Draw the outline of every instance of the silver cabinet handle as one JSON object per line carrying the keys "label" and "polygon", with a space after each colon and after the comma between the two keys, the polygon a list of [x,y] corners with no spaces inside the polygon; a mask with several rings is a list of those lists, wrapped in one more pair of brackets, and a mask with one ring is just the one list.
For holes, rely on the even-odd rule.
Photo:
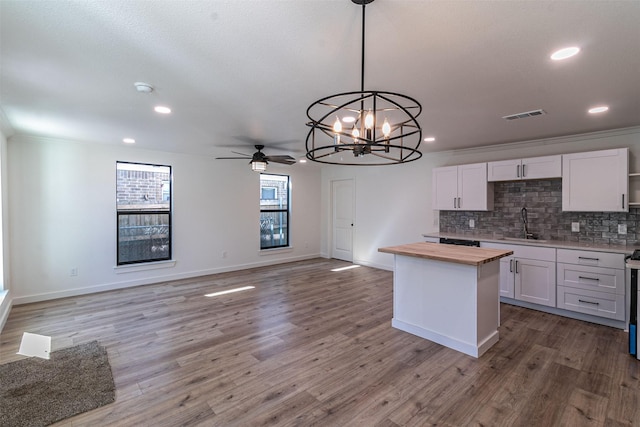
{"label": "silver cabinet handle", "polygon": [[595,281],[599,281],[599,278],[595,278],[583,276],[578,276],[579,279],[582,279]]}
{"label": "silver cabinet handle", "polygon": [[599,305],[599,302],[586,301],[586,300],[579,299],[577,300],[581,303],[585,303],[595,305]]}
{"label": "silver cabinet handle", "polygon": [[625,207],[625,196],[626,195],[622,194],[622,208],[624,211]]}
{"label": "silver cabinet handle", "polygon": [[518,263],[519,263],[517,259],[515,262],[515,273],[518,274],[519,274],[518,269]]}
{"label": "silver cabinet handle", "polygon": [[520,165],[517,165],[517,177],[520,178]]}
{"label": "silver cabinet handle", "polygon": [[599,258],[585,257],[579,256],[578,259],[593,261],[599,261]]}
{"label": "silver cabinet handle", "polygon": [[461,199],[462,198],[458,197],[458,207],[460,210],[461,206]]}
{"label": "silver cabinet handle", "polygon": [[454,210],[457,206],[456,205],[456,197],[454,197],[453,201],[454,199]]}
{"label": "silver cabinet handle", "polygon": [[526,176],[525,171],[525,164],[523,164],[522,167],[522,177],[524,178]]}
{"label": "silver cabinet handle", "polygon": [[513,272],[513,259],[511,259],[510,262],[510,272]]}

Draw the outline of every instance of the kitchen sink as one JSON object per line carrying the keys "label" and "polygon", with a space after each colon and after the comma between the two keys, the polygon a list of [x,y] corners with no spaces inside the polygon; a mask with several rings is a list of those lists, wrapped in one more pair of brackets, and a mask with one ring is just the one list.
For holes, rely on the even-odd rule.
{"label": "kitchen sink", "polygon": [[545,243],[549,241],[541,239],[536,239],[528,238],[530,239],[520,238],[507,237],[503,237],[498,240],[510,241],[519,242],[542,243]]}

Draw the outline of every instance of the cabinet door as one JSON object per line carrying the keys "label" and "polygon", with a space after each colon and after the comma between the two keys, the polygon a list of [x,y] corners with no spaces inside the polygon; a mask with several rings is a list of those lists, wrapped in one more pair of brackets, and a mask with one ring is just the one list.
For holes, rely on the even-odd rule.
{"label": "cabinet door", "polygon": [[432,208],[438,210],[452,210],[457,207],[458,187],[458,166],[452,166],[450,167],[434,168],[432,174]]}
{"label": "cabinet door", "polygon": [[487,163],[488,171],[487,179],[491,182],[496,181],[507,181],[520,179],[521,175],[521,162],[520,158],[515,160],[510,160],[489,162]]}
{"label": "cabinet door", "polygon": [[499,293],[501,297],[514,298],[514,279],[515,281],[514,272],[514,256],[509,256],[500,259],[499,287]]}
{"label": "cabinet door", "polygon": [[554,307],[556,306],[556,274],[555,270],[556,266],[555,262],[534,260],[520,258],[516,258],[514,263],[515,275],[515,298],[524,301]]}
{"label": "cabinet door", "polygon": [[562,155],[562,211],[628,211],[628,148]]}
{"label": "cabinet door", "polygon": [[522,159],[521,176],[524,179],[560,178],[562,169],[562,158],[560,155],[548,156]]}
{"label": "cabinet door", "polygon": [[487,163],[478,163],[458,166],[458,195],[459,199],[458,208],[462,210],[472,211],[470,210],[484,211],[493,209],[493,190],[489,191],[487,180]]}

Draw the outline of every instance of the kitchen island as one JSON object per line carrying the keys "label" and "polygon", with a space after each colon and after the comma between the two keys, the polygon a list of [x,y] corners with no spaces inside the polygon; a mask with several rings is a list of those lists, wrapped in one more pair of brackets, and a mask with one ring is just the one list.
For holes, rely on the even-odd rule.
{"label": "kitchen island", "polygon": [[498,341],[499,311],[499,259],[512,254],[509,250],[493,249],[421,242],[397,246],[378,248],[379,252],[394,254],[393,327],[413,334],[475,357],[479,357]]}

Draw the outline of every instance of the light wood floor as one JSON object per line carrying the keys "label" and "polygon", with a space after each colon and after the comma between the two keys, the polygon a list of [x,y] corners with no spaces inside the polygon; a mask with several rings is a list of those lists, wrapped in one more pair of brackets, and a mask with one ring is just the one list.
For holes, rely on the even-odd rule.
{"label": "light wood floor", "polygon": [[[70,419],[58,425],[87,426],[250,426],[267,425],[290,426],[605,426],[640,425],[640,363],[627,354],[627,334],[619,330],[502,304],[500,341],[478,360],[392,328],[392,273],[365,267],[331,273],[330,269],[349,265],[337,260],[318,259],[300,262],[14,307],[0,338],[0,359],[2,363],[19,358],[16,354],[23,331],[52,336],[54,350],[96,339],[107,347],[118,392],[115,403]],[[209,298],[203,294],[245,286],[256,286],[253,290]]]}

